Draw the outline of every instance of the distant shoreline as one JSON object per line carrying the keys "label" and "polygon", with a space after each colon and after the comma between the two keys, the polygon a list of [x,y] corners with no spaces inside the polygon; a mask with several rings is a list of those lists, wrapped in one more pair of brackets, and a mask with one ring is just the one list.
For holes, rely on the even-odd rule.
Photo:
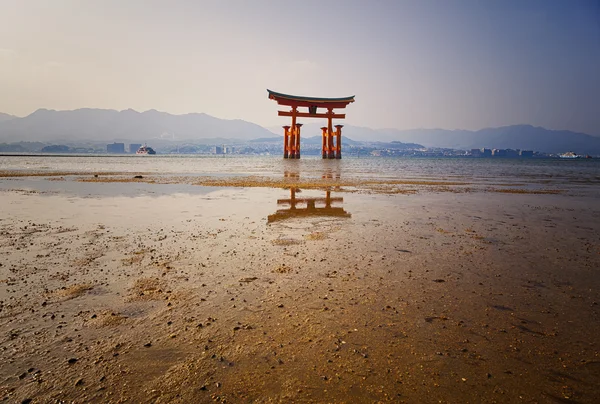
{"label": "distant shoreline", "polygon": [[[529,160],[534,159],[538,160],[545,159],[550,160],[581,161],[598,160],[598,157],[586,158],[566,159],[555,156],[510,157],[480,157],[455,155],[449,156],[408,156],[404,155],[398,156],[377,156],[363,155],[359,156],[348,153],[344,158],[356,159],[373,158],[373,159],[384,158],[403,159],[401,158],[414,159],[475,159],[498,160]],[[135,157],[139,158],[141,156],[134,154],[64,154],[42,153],[0,153],[0,157],[65,157],[69,158],[78,157],[101,158],[111,158],[118,157],[122,158]],[[253,157],[266,157],[281,158],[281,156],[275,155],[236,154],[232,155],[202,154],[155,154],[156,157],[174,156],[181,157],[199,157],[220,158]],[[317,154],[308,154],[307,156],[311,157],[316,156],[321,157]]]}

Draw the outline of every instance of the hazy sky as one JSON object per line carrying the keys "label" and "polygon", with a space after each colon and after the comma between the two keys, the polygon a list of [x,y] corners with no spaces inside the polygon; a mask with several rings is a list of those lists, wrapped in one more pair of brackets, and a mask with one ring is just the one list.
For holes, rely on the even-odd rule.
{"label": "hazy sky", "polygon": [[39,108],[72,109],[84,107],[145,110],[155,109],[172,113],[203,112],[221,118],[239,118],[270,127],[288,122],[276,115],[277,105],[267,98],[266,88],[286,93],[329,97],[356,95],[356,102],[347,108],[347,123],[371,127],[468,129],[524,123],[600,135],[600,1],[567,0],[563,1],[491,0],[482,1],[320,0],[161,1],[145,0],[0,0],[0,112],[24,116]]}

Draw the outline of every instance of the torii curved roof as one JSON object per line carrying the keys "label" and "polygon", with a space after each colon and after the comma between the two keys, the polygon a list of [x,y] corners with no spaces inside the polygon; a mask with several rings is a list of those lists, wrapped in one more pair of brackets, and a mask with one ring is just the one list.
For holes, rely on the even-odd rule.
{"label": "torii curved roof", "polygon": [[337,98],[328,98],[312,97],[291,95],[280,93],[267,89],[270,99],[276,100],[280,105],[300,105],[298,106],[306,105],[325,106],[325,105],[338,108],[347,106],[346,105],[355,101],[353,96]]}

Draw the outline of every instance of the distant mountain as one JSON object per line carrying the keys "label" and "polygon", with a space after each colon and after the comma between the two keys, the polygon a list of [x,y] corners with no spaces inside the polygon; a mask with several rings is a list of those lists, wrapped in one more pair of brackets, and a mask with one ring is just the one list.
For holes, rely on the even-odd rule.
{"label": "distant mountain", "polygon": [[182,140],[187,139],[221,138],[247,140],[264,137],[272,137],[272,133],[258,125],[240,120],[224,120],[200,113],[177,115],[151,110],[141,113],[130,109],[122,111],[97,109],[81,109],[70,111],[60,111],[40,109],[26,117],[0,121],[0,141],[59,141],[88,140],[110,142],[117,140],[148,142],[154,139]]}
{"label": "distant mountain", "polygon": [[580,154],[600,155],[600,137],[565,130],[557,131],[529,125],[514,125],[495,128],[487,128],[476,131],[432,129],[400,130],[390,129],[379,131],[385,136],[392,139],[407,142],[415,141],[429,147],[437,147],[461,149],[486,148],[533,150],[548,153],[562,153],[568,151],[574,151]]}
{"label": "distant mountain", "polygon": [[15,119],[16,117],[12,115],[7,114],[0,112],[0,122],[5,121],[12,120],[10,119]]}
{"label": "distant mountain", "polygon": [[[0,143],[33,142],[52,142],[56,144],[91,143],[104,144],[116,141],[158,144],[187,141],[197,144],[217,141],[224,144],[254,140],[258,143],[280,141],[283,134],[281,127],[268,130],[253,123],[240,120],[224,120],[201,113],[177,115],[151,110],[141,113],[130,109],[122,111],[97,109],[81,109],[70,111],[58,111],[42,109],[22,118],[0,113]],[[415,129],[411,130],[381,129],[345,125],[342,130],[344,144],[350,145],[354,142],[377,143],[372,146],[384,148],[409,148],[432,147],[462,149],[483,148],[518,149],[554,153],[573,151],[579,154],[600,155],[600,137],[563,130],[559,131],[525,125],[517,125],[477,130]],[[307,144],[320,143],[322,122],[307,122],[302,128],[302,140]],[[388,145],[393,141],[406,143]]]}
{"label": "distant mountain", "polygon": [[[560,153],[568,151],[574,151],[580,154],[600,155],[600,137],[563,130],[563,131],[550,130],[529,125],[517,125],[483,129],[476,131],[436,129],[417,129],[409,130],[387,129],[374,129],[349,125],[345,125],[342,130],[344,138],[349,137],[356,141],[369,142],[385,142],[398,141],[431,147],[461,149],[484,148],[496,148],[503,149],[507,148],[538,151],[549,153]],[[302,132],[305,136],[309,133],[320,133],[320,123],[307,123],[302,128]],[[272,132],[277,132],[278,128],[271,128]]]}

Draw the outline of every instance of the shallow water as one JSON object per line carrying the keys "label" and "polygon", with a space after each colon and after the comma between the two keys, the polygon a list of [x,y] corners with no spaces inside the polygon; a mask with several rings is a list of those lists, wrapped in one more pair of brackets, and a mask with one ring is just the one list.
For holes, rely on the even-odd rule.
{"label": "shallow water", "polygon": [[324,176],[343,176],[347,178],[378,179],[458,179],[479,182],[526,182],[600,184],[600,159],[563,160],[559,159],[500,159],[452,158],[354,158],[350,157],[339,160],[324,160],[319,158],[307,157],[297,160],[288,160],[273,156],[228,156],[224,157],[188,156],[159,156],[35,156],[31,157],[11,156],[0,156],[0,172],[9,170],[38,171],[98,172],[103,171],[134,173],[138,172],[168,175],[205,175],[216,176],[239,175],[254,175],[278,178],[285,175],[296,175],[305,178],[320,178]]}

